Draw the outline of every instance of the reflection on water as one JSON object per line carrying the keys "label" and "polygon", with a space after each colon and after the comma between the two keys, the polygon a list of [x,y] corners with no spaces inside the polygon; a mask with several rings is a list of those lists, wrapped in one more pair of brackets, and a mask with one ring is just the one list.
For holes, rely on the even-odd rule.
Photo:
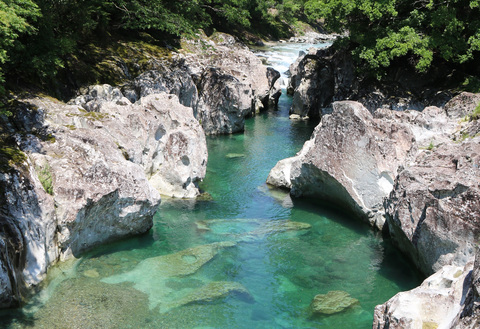
{"label": "reflection on water", "polygon": [[[419,284],[419,277],[390,244],[356,219],[312,202],[292,199],[283,191],[270,189],[264,183],[270,169],[281,159],[295,154],[313,131],[313,123],[288,120],[289,97],[282,95],[279,111],[267,113],[247,121],[245,134],[208,138],[209,164],[202,188],[213,196],[213,201],[196,202],[191,200],[164,199],[155,219],[155,225],[148,234],[98,248],[79,259],[55,268],[51,273],[50,285],[26,307],[14,313],[3,314],[0,326],[12,328],[371,328],[374,306],[384,302],[400,290],[410,289]],[[327,316],[312,316],[309,306],[314,296],[336,290],[345,291],[360,303],[344,312]]]}

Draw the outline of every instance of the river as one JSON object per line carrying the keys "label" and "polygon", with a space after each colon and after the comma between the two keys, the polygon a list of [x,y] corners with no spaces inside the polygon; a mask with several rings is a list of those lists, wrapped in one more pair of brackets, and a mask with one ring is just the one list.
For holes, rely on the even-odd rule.
{"label": "river", "polygon": [[[391,244],[358,219],[322,204],[306,200],[292,200],[286,192],[269,189],[265,182],[270,169],[280,160],[298,152],[313,130],[314,123],[290,120],[287,115],[291,100],[284,92],[280,99],[279,110],[264,113],[246,121],[245,133],[207,138],[209,157],[207,174],[200,187],[213,197],[210,201],[194,201],[164,198],[154,221],[154,228],[147,234],[97,248],[77,260],[72,260],[51,269],[46,287],[21,310],[3,312],[0,326],[8,328],[246,328],[371,328],[374,306],[383,303],[398,292],[416,287],[422,278]],[[360,303],[345,311],[327,316],[312,315],[309,306],[315,295],[337,290],[346,292]],[[280,44],[263,53],[273,66],[283,72],[304,45]]]}

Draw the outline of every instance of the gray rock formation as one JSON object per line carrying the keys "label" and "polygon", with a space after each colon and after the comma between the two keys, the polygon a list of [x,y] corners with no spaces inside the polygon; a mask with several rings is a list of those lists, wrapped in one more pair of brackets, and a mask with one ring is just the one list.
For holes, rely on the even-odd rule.
{"label": "gray rock formation", "polygon": [[199,96],[200,100],[197,107],[196,116],[207,134],[225,134],[243,131],[246,117],[252,114],[252,103],[253,97],[252,90],[247,86],[231,75],[224,74],[216,69],[210,68],[205,71],[202,75],[199,84],[200,93]]}
{"label": "gray rock formation", "polygon": [[[463,329],[472,329],[480,327],[480,253],[477,245],[477,251],[473,269],[470,274],[464,281],[464,295],[461,312],[460,311],[456,318],[452,323],[452,328]],[[465,293],[465,289],[469,290]]]}
{"label": "gray rock formation", "polygon": [[478,235],[480,231],[480,198],[479,180],[480,174],[480,137],[457,144],[453,142],[442,144],[430,150],[420,150],[413,162],[407,164],[396,179],[394,190],[385,204],[388,226],[391,234],[399,248],[409,255],[423,272],[429,274],[437,271],[446,264],[454,264],[463,267],[474,255],[474,246],[478,241]]}
{"label": "gray rock formation", "polygon": [[376,329],[439,328],[459,328],[454,323],[459,315],[465,302],[466,295],[469,284],[464,284],[469,282],[473,263],[469,263],[466,267],[460,267],[449,265],[445,266],[433,275],[428,278],[418,287],[410,291],[399,293],[384,304],[380,305],[375,308],[373,328]]}
{"label": "gray rock formation", "polygon": [[383,199],[388,196],[393,187],[393,181],[396,176],[398,168],[408,156],[415,149],[413,145],[414,139],[412,132],[404,124],[385,122],[375,118],[359,103],[346,101],[333,103],[333,114],[324,116],[320,124],[316,127],[311,139],[307,141],[301,151],[294,157],[280,161],[271,171],[267,180],[268,184],[291,189],[292,196],[312,196],[335,203],[369,221],[373,225],[382,228],[384,222],[383,217]]}
{"label": "gray rock formation", "polygon": [[305,117],[319,117],[324,113],[329,113],[332,102],[344,100],[354,100],[360,102],[373,114],[379,107],[398,111],[413,110],[421,111],[428,105],[443,106],[451,96],[448,92],[438,93],[431,88],[432,83],[435,79],[435,74],[420,76],[403,67],[393,67],[381,81],[365,76],[361,77],[357,76],[354,60],[348,50],[336,50],[332,47],[321,49],[311,49],[290,66],[291,79],[287,90],[289,94],[293,95],[294,99],[291,109],[291,114],[296,114]]}
{"label": "gray rock formation", "polygon": [[16,128],[11,127],[20,149],[25,153],[26,162],[0,174],[0,191],[2,198],[0,217],[1,234],[0,243],[5,247],[0,254],[0,305],[6,307],[18,304],[27,288],[38,283],[44,278],[47,268],[58,260],[68,258],[96,245],[127,236],[146,232],[152,225],[152,219],[160,201],[160,193],[178,197],[193,197],[199,194],[196,182],[205,176],[207,156],[205,136],[191,108],[180,105],[176,96],[164,94],[149,95],[133,105],[111,86],[99,86],[91,89],[97,96],[85,102],[87,109],[91,105],[97,112],[89,112],[76,105],[67,105],[58,101],[38,97],[22,100],[24,105],[12,120]]}
{"label": "gray rock formation", "polygon": [[349,95],[357,88],[355,80],[354,68],[352,60],[348,55],[335,53],[332,48],[320,49],[311,48],[308,53],[303,55],[294,63],[290,67],[291,78],[287,89],[288,93],[293,95],[293,102],[289,113],[299,115],[303,117],[320,117],[325,108],[329,107],[333,101],[350,99]]}
{"label": "gray rock formation", "polygon": [[240,43],[232,36],[222,33],[216,33],[209,38],[202,36],[196,41],[190,40],[187,49],[191,51],[182,53],[180,58],[185,62],[197,86],[198,92],[198,102],[194,109],[195,116],[201,122],[202,126],[207,134],[222,134],[243,131],[245,118],[254,115],[260,110],[268,108],[269,104],[275,106],[279,96],[278,91],[273,87],[279,73],[264,66],[259,58],[252,53],[247,47]]}
{"label": "gray rock formation", "polygon": [[[195,116],[201,124],[206,134],[225,134],[243,131],[245,118],[253,115],[264,109],[276,107],[281,91],[273,86],[279,75],[274,69],[269,69],[245,46],[240,43],[232,36],[222,33],[216,33],[209,38],[203,34],[199,34],[197,40],[184,40],[184,48],[178,53],[174,53],[168,62],[159,60],[155,62],[154,69],[144,72],[119,89],[115,89],[102,93],[97,91],[98,87],[83,90],[83,94],[72,102],[82,106],[88,111],[95,110],[99,102],[110,101],[117,94],[124,96],[132,103],[145,96],[163,92],[176,95],[181,104],[193,108]],[[109,96],[103,97],[96,97],[105,94]]]}
{"label": "gray rock formation", "polygon": [[[422,112],[412,111],[397,112],[382,108],[377,110],[373,116],[359,103],[346,101],[333,103],[333,114],[324,116],[316,128],[312,137],[295,157],[280,161],[270,173],[267,183],[290,189],[293,196],[307,195],[336,202],[348,207],[359,215],[369,216],[370,222],[380,228],[385,215],[388,230],[395,244],[427,275],[434,274],[421,287],[399,295],[377,309],[374,328],[457,328],[451,323],[473,327],[479,322],[478,293],[478,279],[470,280],[470,274],[480,234],[480,140],[478,119],[473,113],[478,103],[478,95],[464,93],[450,100],[444,110],[431,105]],[[470,304],[466,303],[467,289],[470,289]]]}
{"label": "gray rock formation", "polygon": [[[443,113],[437,113],[437,123],[427,115],[411,122],[418,128],[420,122],[427,118],[425,127],[438,132],[423,140],[432,139],[436,142],[420,148],[415,156],[405,163],[396,180],[394,189],[385,203],[388,227],[394,241],[414,262],[426,274],[434,274],[426,280],[422,286],[411,291],[399,294],[383,305],[377,307],[374,328],[413,328],[429,326],[433,328],[476,328],[480,320],[478,305],[478,251],[473,272],[471,270],[479,238],[480,220],[480,137],[476,134],[477,120],[468,120],[478,103],[477,95],[464,93],[450,100]],[[443,129],[434,128],[443,121]],[[434,108],[431,113],[438,112]],[[471,136],[468,132],[475,132]]]}
{"label": "gray rock formation", "polygon": [[459,95],[453,98],[445,104],[445,110],[448,116],[448,117],[456,119],[463,119],[468,115],[473,112],[473,111],[480,102],[480,94],[475,94],[467,92],[464,92]]}

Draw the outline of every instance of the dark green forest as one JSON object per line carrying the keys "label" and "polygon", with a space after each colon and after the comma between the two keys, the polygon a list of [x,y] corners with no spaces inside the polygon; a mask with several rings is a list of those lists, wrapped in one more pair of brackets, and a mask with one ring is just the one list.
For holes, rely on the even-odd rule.
{"label": "dark green forest", "polygon": [[398,0],[300,0],[225,0],[55,0],[0,0],[0,91],[5,92],[6,86],[19,84],[48,85],[86,45],[141,32],[154,35],[157,40],[173,40],[181,36],[192,36],[199,28],[207,32],[217,30],[243,37],[251,35],[266,39],[276,39],[290,36],[295,25],[301,21],[322,26],[329,31],[341,33],[345,36],[336,45],[351,50],[359,68],[365,73],[381,79],[390,65],[405,65],[420,73],[425,73],[439,65],[447,66],[453,70],[467,71],[472,75],[458,82],[469,88],[477,81],[475,77],[478,65],[480,45],[480,0],[418,0],[414,1]]}
{"label": "dark green forest", "polygon": [[20,82],[45,83],[54,78],[85,45],[140,32],[148,32],[160,39],[171,40],[176,37],[193,35],[198,29],[210,30],[215,29],[241,35],[246,31],[267,38],[277,38],[289,35],[289,25],[294,23],[301,14],[302,6],[293,0],[230,0],[226,1],[208,0],[131,0],[0,0],[0,85],[4,88],[6,82],[15,83]]}

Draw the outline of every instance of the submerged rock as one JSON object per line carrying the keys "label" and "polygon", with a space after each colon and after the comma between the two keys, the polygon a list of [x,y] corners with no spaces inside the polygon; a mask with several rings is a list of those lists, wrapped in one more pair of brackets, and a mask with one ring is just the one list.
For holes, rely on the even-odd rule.
{"label": "submerged rock", "polygon": [[243,234],[235,235],[235,238],[241,241],[250,241],[255,240],[262,239],[270,235],[274,235],[286,232],[300,232],[308,230],[311,228],[311,225],[307,223],[297,222],[286,220],[271,220],[263,223],[256,229]]}
{"label": "submerged rock", "polygon": [[195,290],[179,300],[170,305],[170,308],[174,308],[186,305],[197,303],[207,303],[214,302],[232,295],[237,296],[242,300],[249,302],[253,302],[254,298],[244,286],[239,283],[235,282],[221,281],[216,282],[211,282]]}
{"label": "submerged rock", "polygon": [[[270,220],[266,221],[261,219],[231,219],[227,220],[217,219],[215,220],[204,220],[196,222],[197,230],[201,232],[211,232],[226,236],[229,236],[236,241],[249,242],[265,238],[266,236],[275,235],[287,232],[302,232],[310,229],[311,225],[307,223],[297,222],[286,220]],[[241,233],[232,233],[232,224],[229,230],[225,232],[215,230],[215,225],[221,225],[225,226],[234,223],[244,223],[239,231],[245,231]],[[255,227],[253,230],[250,228]]]}
{"label": "submerged rock", "polygon": [[35,327],[56,329],[67,328],[84,328],[88,329],[103,328],[123,328],[146,327],[152,315],[149,309],[147,295],[124,284],[113,286],[102,283],[94,279],[72,278],[62,282],[45,304],[35,315]]}
{"label": "submerged rock", "polygon": [[342,312],[351,307],[360,303],[357,299],[351,297],[347,292],[341,291],[330,291],[326,294],[320,294],[315,296],[310,306],[311,310],[313,314],[318,314],[329,315]]}
{"label": "submerged rock", "polygon": [[190,275],[196,272],[205,264],[215,257],[222,249],[235,246],[235,242],[220,242],[191,248],[176,253],[149,258],[140,262],[135,269],[129,272],[109,277],[110,278],[103,279],[104,282],[111,283],[116,283],[126,281],[131,281],[135,282],[136,278],[136,274],[147,273],[160,277],[178,277]]}
{"label": "submerged rock", "polygon": [[245,154],[239,153],[229,153],[224,156],[227,158],[231,158],[229,159],[236,158],[241,158],[245,157]]}
{"label": "submerged rock", "polygon": [[163,313],[173,307],[170,305],[178,300],[172,300],[171,294],[172,290],[169,286],[169,279],[176,277],[183,277],[191,275],[195,273],[203,266],[217,255],[222,249],[232,247],[236,245],[234,242],[220,242],[191,248],[172,254],[149,258],[142,261],[131,271],[124,273],[111,276],[100,281],[111,284],[116,284],[124,282],[133,282],[134,288],[145,293],[149,296],[150,308],[152,309],[160,305],[160,309]]}

